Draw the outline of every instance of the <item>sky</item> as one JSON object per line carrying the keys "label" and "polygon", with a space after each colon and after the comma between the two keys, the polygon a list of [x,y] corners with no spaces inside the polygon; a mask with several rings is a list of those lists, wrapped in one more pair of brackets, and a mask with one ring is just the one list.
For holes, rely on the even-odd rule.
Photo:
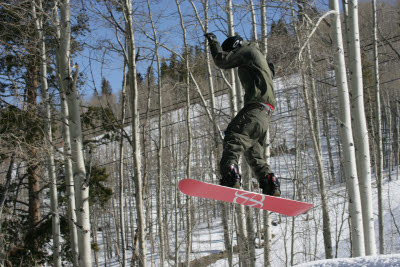
{"label": "sky", "polygon": [[[122,55],[115,53],[108,53],[103,49],[99,50],[93,49],[106,40],[111,40],[114,46],[118,47],[115,35],[115,30],[111,29],[108,24],[95,18],[94,11],[102,9],[99,5],[86,7],[91,17],[90,24],[91,32],[85,36],[80,38],[86,45],[84,50],[77,55],[74,60],[80,65],[80,72],[84,73],[87,79],[85,84],[81,91],[85,99],[89,99],[93,94],[95,87],[100,93],[100,88],[102,77],[105,77],[110,83],[114,93],[118,95],[122,84],[123,60]],[[167,0],[162,0],[155,4],[151,4],[153,18],[160,14],[157,25],[160,41],[174,51],[181,51],[183,46],[183,37],[176,5],[175,1]],[[185,24],[189,45],[200,45],[202,48],[204,40],[203,33],[200,27],[196,26],[197,22],[194,17],[191,18],[185,17]],[[239,33],[244,39],[250,39],[251,29],[251,19],[248,12],[235,12],[235,31]],[[223,32],[226,32],[226,23],[223,21],[210,24],[210,31],[215,33],[221,43],[226,37]],[[142,60],[137,63],[137,71],[143,75],[151,62],[144,57],[151,56],[149,50],[141,48],[140,53]],[[151,42],[137,27],[135,33],[135,42],[137,47],[154,47]],[[189,2],[187,1],[182,4],[181,8],[184,15],[193,14],[193,9]],[[272,19],[277,20],[280,16],[275,9],[270,8],[268,16]],[[165,49],[161,48],[160,53],[162,57],[170,58],[171,53]],[[145,30],[148,35],[153,35],[152,31],[147,23]],[[137,12],[148,12],[143,3],[141,7]],[[201,16],[202,8],[198,3],[197,8]],[[210,16],[216,13],[215,8],[210,12]],[[243,1],[233,1],[237,4]],[[140,20],[139,15],[136,19]]]}

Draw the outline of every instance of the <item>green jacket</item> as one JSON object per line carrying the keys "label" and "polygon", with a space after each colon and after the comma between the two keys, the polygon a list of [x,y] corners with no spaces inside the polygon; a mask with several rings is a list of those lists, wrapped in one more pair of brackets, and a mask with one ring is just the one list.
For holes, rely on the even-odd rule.
{"label": "green jacket", "polygon": [[243,41],[242,46],[239,47],[228,53],[228,52],[223,51],[220,45],[217,41],[211,41],[209,43],[212,56],[217,67],[224,69],[228,69],[238,67],[238,74],[242,85],[245,91],[244,100],[245,104],[257,102],[266,103],[276,107],[276,100],[273,85],[273,75],[264,56],[259,49],[257,44]]}

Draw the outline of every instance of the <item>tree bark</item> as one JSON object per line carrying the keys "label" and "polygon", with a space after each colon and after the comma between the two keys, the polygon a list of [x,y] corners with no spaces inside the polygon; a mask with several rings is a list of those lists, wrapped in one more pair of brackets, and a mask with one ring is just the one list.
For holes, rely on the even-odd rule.
{"label": "tree bark", "polygon": [[[189,56],[189,48],[187,42],[186,31],[182,14],[179,1],[175,0],[180,18],[180,23],[183,34],[183,38],[185,53],[184,59],[185,61],[185,67],[187,71],[185,79],[186,91],[186,124],[188,143],[186,161],[186,177],[191,179],[191,172],[192,150],[192,136],[190,112],[190,79]],[[189,267],[190,265],[190,256],[192,249],[192,208],[191,197],[187,195],[186,200],[186,212],[187,210],[186,219],[187,223],[186,228],[187,232],[186,251],[186,266]]]}
{"label": "tree bark", "polygon": [[323,161],[321,148],[320,143],[320,136],[316,133],[320,131],[315,129],[316,126],[314,122],[319,119],[313,115],[317,112],[311,110],[312,105],[311,105],[308,93],[308,89],[306,83],[307,78],[303,74],[303,84],[304,102],[305,102],[307,118],[309,123],[311,139],[313,144],[314,154],[316,158],[318,169],[319,182],[319,186],[321,197],[322,208],[323,218],[323,231],[325,251],[325,258],[329,259],[333,258],[332,249],[331,227],[330,222],[325,181],[325,177],[323,165]]}
{"label": "tree bark", "polygon": [[378,202],[378,214],[379,236],[379,250],[380,254],[385,254],[384,239],[384,221],[383,198],[382,184],[383,180],[383,144],[382,140],[381,119],[380,85],[379,68],[378,46],[377,27],[377,19],[376,4],[376,0],[372,0],[373,33],[374,72],[375,76],[375,88],[376,104],[375,108],[376,128],[377,155],[376,159],[377,163],[377,168],[376,172],[377,178]]}
{"label": "tree bark", "polygon": [[60,222],[58,207],[57,185],[55,169],[53,144],[51,124],[51,109],[47,78],[47,67],[46,46],[43,31],[43,20],[42,15],[38,15],[36,9],[36,4],[42,13],[42,1],[38,0],[38,3],[32,2],[32,14],[35,21],[36,30],[39,38],[40,62],[40,75],[42,94],[42,100],[45,106],[45,121],[46,133],[45,140],[48,151],[47,159],[50,194],[52,221],[53,249],[53,263],[55,267],[60,267],[61,265]]}
{"label": "tree bark", "polygon": [[68,222],[70,233],[70,238],[73,267],[79,267],[79,251],[77,227],[76,204],[75,187],[74,183],[72,162],[71,155],[71,145],[69,121],[69,114],[68,105],[66,100],[65,87],[64,89],[65,84],[63,83],[61,70],[62,68],[61,63],[63,62],[61,59],[67,46],[65,42],[61,46],[61,28],[58,10],[59,3],[56,1],[53,17],[55,22],[56,34],[58,41],[58,45],[56,49],[57,73],[57,78],[59,85],[61,107],[62,119],[63,150],[64,162],[65,183],[67,190],[68,214]]}
{"label": "tree bark", "polygon": [[266,5],[265,0],[260,0],[260,12],[261,17],[260,21],[261,25],[261,41],[260,39],[261,45],[261,50],[266,57],[268,52],[267,45],[267,28],[266,9]]}
{"label": "tree bark", "polygon": [[132,20],[132,4],[131,0],[123,0],[123,9],[126,28],[126,40],[128,48],[128,67],[130,92],[132,125],[132,147],[134,163],[134,173],[135,193],[137,217],[138,238],[139,250],[139,266],[146,266],[146,250],[145,215],[143,200],[143,185],[141,167],[140,138],[138,96],[137,80],[135,43]]}
{"label": "tree bark", "polygon": [[369,144],[369,138],[365,114],[362,72],[362,67],[360,47],[358,20],[358,0],[351,0],[348,4],[348,8],[349,12],[348,16],[349,38],[349,55],[351,83],[351,91],[352,121],[356,152],[357,167],[357,171],[359,179],[359,184],[362,209],[362,214],[364,229],[364,239],[366,255],[376,255],[375,233],[374,226],[374,220],[372,202],[371,171],[371,166]]}
{"label": "tree bark", "polygon": [[[329,259],[333,258],[332,245],[331,231],[331,227],[329,213],[329,209],[327,201],[327,196],[325,182],[325,175],[323,163],[322,149],[321,144],[320,129],[318,119],[317,101],[315,91],[315,85],[313,81],[311,50],[308,42],[307,46],[308,64],[310,85],[312,94],[312,99],[310,99],[308,90],[307,86],[303,86],[304,99],[306,108],[307,119],[308,119],[310,129],[310,133],[312,140],[314,152],[316,158],[318,169],[319,183],[321,198],[323,218],[323,231],[325,251],[326,258]],[[303,76],[303,83],[308,84],[306,83],[307,77]]]}
{"label": "tree bark", "polygon": [[150,1],[148,0],[147,1],[148,10],[153,32],[153,38],[155,49],[155,53],[157,64],[157,74],[158,80],[157,84],[158,94],[159,109],[158,118],[158,138],[157,161],[158,170],[157,183],[157,220],[159,227],[159,232],[160,252],[160,267],[164,266],[165,256],[165,249],[164,234],[163,209],[163,201],[162,197],[163,187],[163,166],[162,162],[163,152],[163,142],[164,138],[163,133],[163,103],[162,98],[163,94],[162,90],[161,59],[160,61],[158,38],[156,28],[152,16]]}
{"label": "tree bark", "polygon": [[65,93],[67,101],[69,114],[68,118],[70,130],[70,137],[73,167],[75,194],[77,207],[77,213],[79,257],[79,266],[86,267],[92,266],[91,248],[90,225],[89,194],[89,185],[86,176],[82,138],[82,134],[79,101],[79,97],[76,86],[78,71],[78,66],[76,66],[76,71],[73,78],[70,65],[71,35],[70,12],[70,0],[64,0],[59,2],[60,16],[61,20],[58,26],[59,34],[59,48],[57,51],[57,64],[59,69],[61,82],[60,87]]}
{"label": "tree bark", "polygon": [[[8,170],[6,176],[6,181],[4,185],[3,186],[0,196],[0,220],[1,222],[3,208],[5,201],[7,197],[8,192],[12,177],[12,173],[14,166],[15,158],[15,154],[12,154],[10,157],[10,161]],[[0,225],[0,231],[1,229],[1,223]]]}
{"label": "tree bark", "polygon": [[349,201],[350,219],[351,225],[352,249],[352,256],[361,256],[365,255],[364,238],[364,233],[361,214],[361,202],[359,189],[353,137],[350,113],[350,103],[347,80],[344,54],[342,34],[339,6],[337,0],[330,0],[330,9],[334,11],[332,23],[332,31],[333,43],[335,51],[334,55],[336,84],[338,89],[339,107],[339,120],[340,136],[342,145],[344,161],[344,170],[346,179]]}
{"label": "tree bark", "polygon": [[124,202],[125,198],[124,191],[124,153],[124,127],[125,123],[126,103],[126,65],[124,62],[123,79],[122,89],[121,114],[120,144],[119,149],[119,194],[120,216],[120,223],[121,229],[120,233],[121,237],[122,262],[121,266],[125,267],[127,260],[126,250],[125,219],[125,213]]}
{"label": "tree bark", "polygon": [[[39,225],[41,220],[40,191],[40,184],[38,170],[39,172],[39,166],[37,160],[37,148],[35,147],[35,143],[38,139],[39,132],[36,132],[33,137],[28,140],[32,145],[28,148],[27,172],[28,182],[29,206],[28,210],[29,214],[28,219],[30,227],[28,231],[33,238],[26,240],[26,245],[35,256],[40,250],[38,241],[35,232]],[[28,48],[28,65],[26,68],[26,74],[25,78],[26,86],[27,112],[31,118],[37,118],[37,97],[38,75],[38,54],[36,50],[34,50],[34,40],[38,37],[34,36],[32,40],[29,41]]]}
{"label": "tree bark", "polygon": [[[239,109],[240,104],[242,101],[241,97],[241,93],[238,91],[239,87],[237,85],[237,81],[236,76],[235,69],[230,69],[229,71],[231,80],[231,84],[229,92],[231,115],[232,119],[235,116]],[[233,19],[232,0],[226,0],[226,12],[225,10],[227,17],[228,34],[229,36],[233,36],[235,35],[234,28]]]}

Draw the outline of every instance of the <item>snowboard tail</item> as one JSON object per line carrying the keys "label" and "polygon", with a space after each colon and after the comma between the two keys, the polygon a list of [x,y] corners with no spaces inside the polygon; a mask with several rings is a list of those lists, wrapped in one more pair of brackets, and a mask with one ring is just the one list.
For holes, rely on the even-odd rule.
{"label": "snowboard tail", "polygon": [[295,216],[304,213],[313,207],[313,204],[287,199],[279,197],[275,197],[239,189],[222,186],[191,179],[184,179],[180,181],[178,186],[180,191],[185,194],[191,196],[217,200],[249,206],[278,213],[289,216]]}

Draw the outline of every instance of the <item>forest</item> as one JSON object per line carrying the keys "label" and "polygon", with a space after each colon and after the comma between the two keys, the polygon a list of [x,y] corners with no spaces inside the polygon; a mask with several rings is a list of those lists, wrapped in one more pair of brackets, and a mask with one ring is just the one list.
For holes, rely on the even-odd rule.
{"label": "forest", "polygon": [[[400,190],[400,128],[400,1],[314,0],[84,0],[0,0],[0,266],[292,266],[328,259],[400,254],[400,198],[395,190]],[[243,206],[184,195],[178,189],[178,181],[187,178],[218,184],[220,179],[219,161],[222,155],[224,132],[228,124],[244,105],[243,91],[236,68],[224,70],[214,64],[205,34],[213,32],[221,43],[229,36],[239,35],[249,42],[254,42],[268,62],[274,65],[274,88],[278,104],[272,116],[264,154],[272,169],[281,182],[282,197],[314,204],[314,208],[302,215],[291,217]],[[244,190],[260,192],[258,183],[246,162],[240,162]]]}

